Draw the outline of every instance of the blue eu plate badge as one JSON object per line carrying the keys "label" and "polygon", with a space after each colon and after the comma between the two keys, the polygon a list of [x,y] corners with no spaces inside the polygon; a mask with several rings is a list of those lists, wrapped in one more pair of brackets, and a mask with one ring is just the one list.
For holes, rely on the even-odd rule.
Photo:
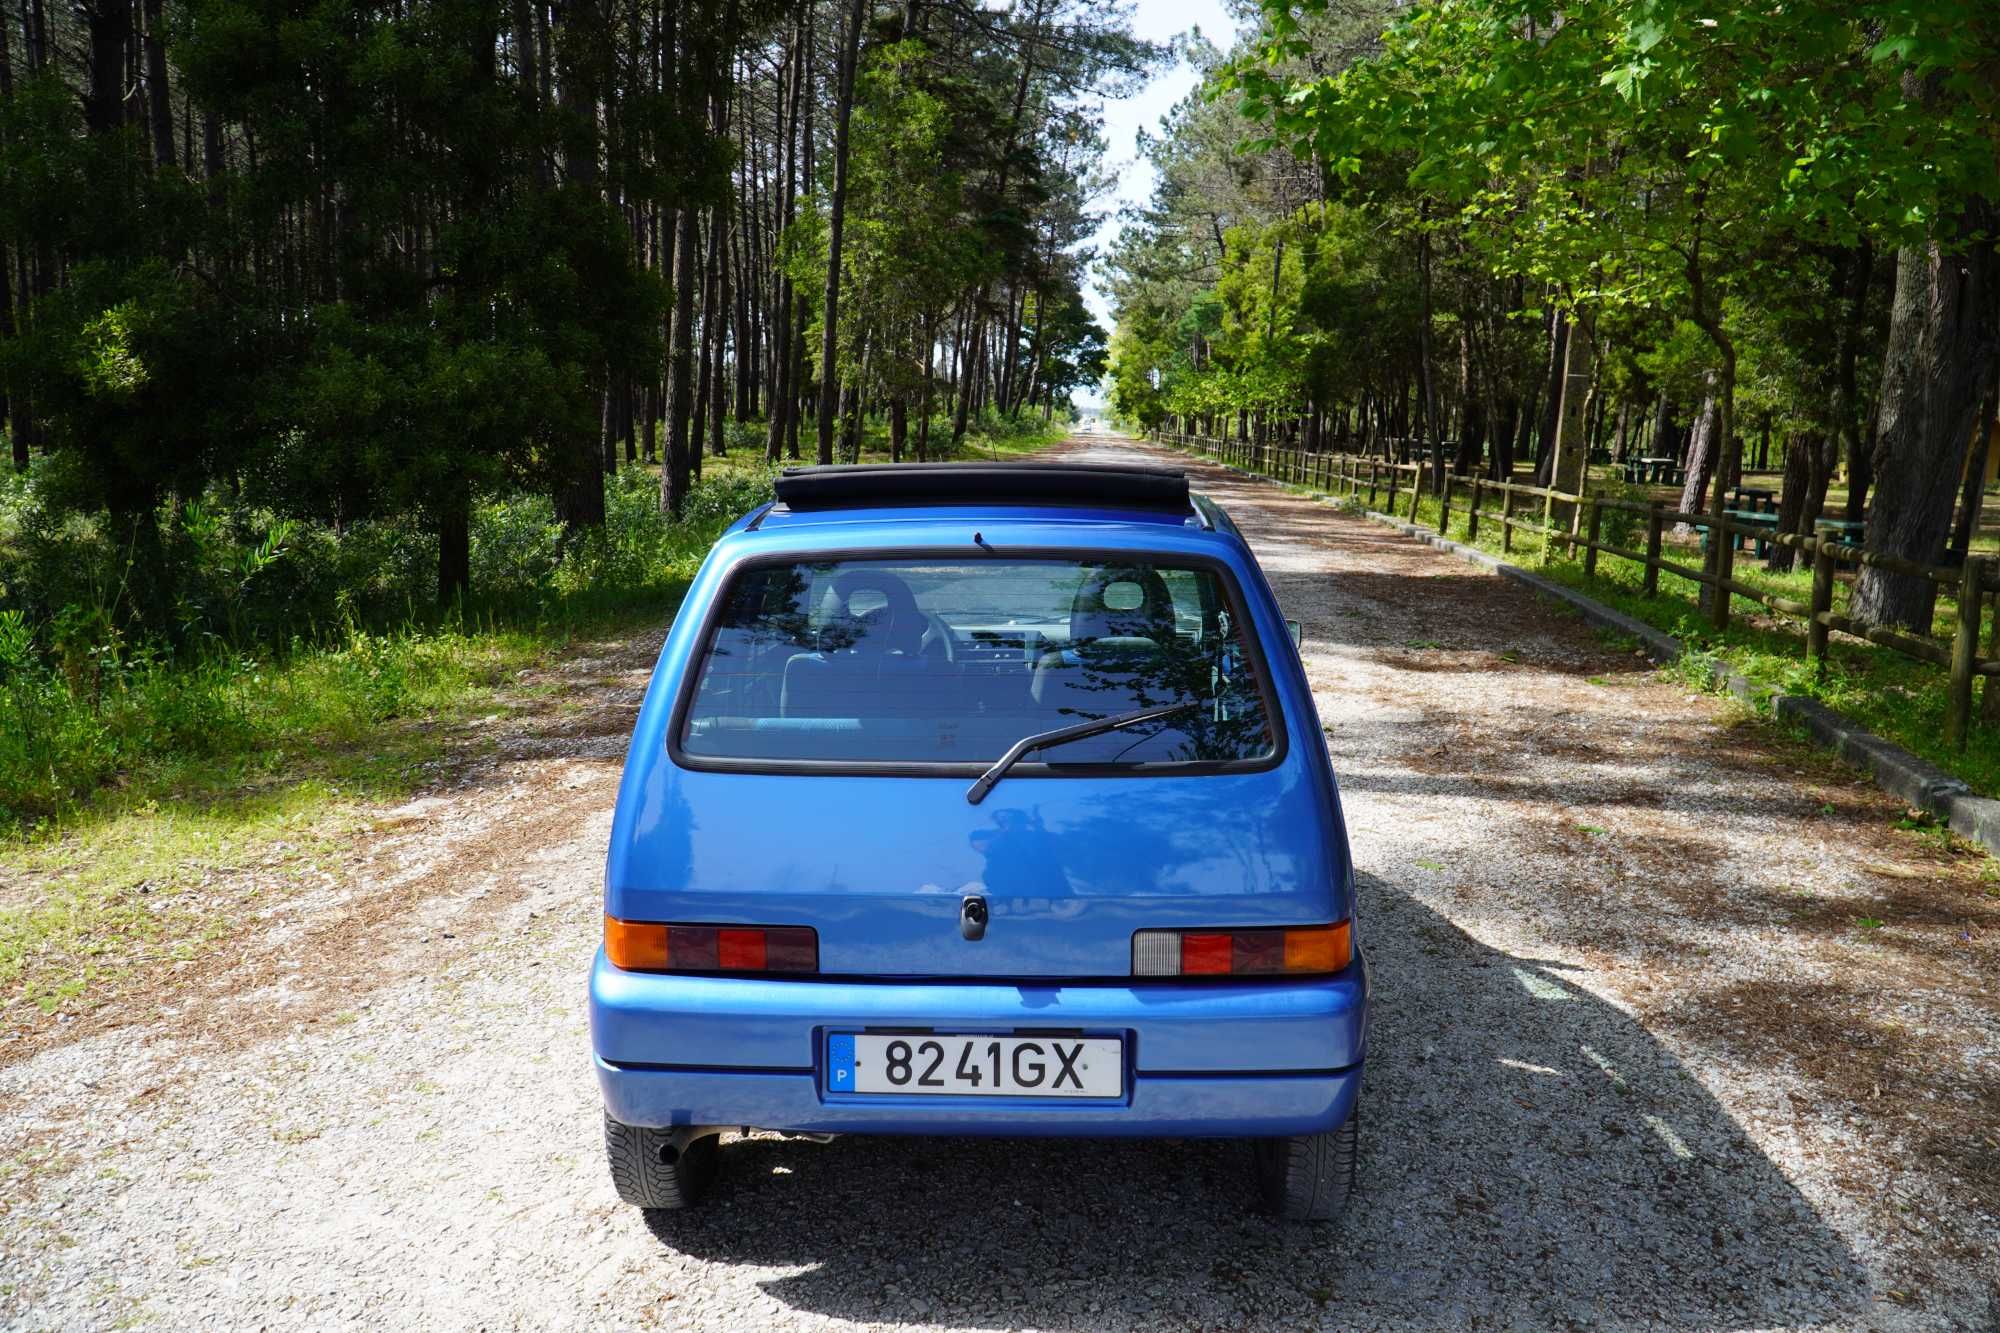
{"label": "blue eu plate badge", "polygon": [[829,1036],[827,1051],[827,1085],[829,1092],[852,1092],[856,1088],[855,1065],[855,1037],[850,1034]]}

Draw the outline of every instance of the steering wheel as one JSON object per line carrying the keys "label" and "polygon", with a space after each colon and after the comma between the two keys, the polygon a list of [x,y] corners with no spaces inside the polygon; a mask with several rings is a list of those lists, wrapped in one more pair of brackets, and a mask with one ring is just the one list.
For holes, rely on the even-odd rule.
{"label": "steering wheel", "polygon": [[920,655],[928,656],[941,646],[944,660],[949,663],[956,663],[957,638],[946,622],[934,613],[924,613],[928,626],[920,644]]}

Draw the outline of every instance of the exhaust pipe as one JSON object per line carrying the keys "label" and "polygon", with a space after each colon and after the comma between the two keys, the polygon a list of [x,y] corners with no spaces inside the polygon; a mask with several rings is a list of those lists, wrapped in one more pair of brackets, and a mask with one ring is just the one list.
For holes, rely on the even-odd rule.
{"label": "exhaust pipe", "polygon": [[658,1159],[662,1164],[670,1166],[676,1164],[691,1144],[701,1139],[715,1136],[733,1130],[733,1126],[693,1125],[672,1127],[664,1131],[658,1147]]}

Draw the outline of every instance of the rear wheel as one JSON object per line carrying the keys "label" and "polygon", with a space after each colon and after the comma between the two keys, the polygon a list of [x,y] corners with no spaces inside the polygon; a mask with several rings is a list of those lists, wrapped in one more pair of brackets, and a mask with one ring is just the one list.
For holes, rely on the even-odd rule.
{"label": "rear wheel", "polygon": [[604,1124],[607,1155],[615,1189],[623,1202],[646,1209],[675,1210],[687,1208],[696,1203],[712,1183],[718,1166],[718,1136],[712,1135],[677,1144],[672,1130],[627,1125],[605,1116]]}
{"label": "rear wheel", "polygon": [[1260,1197],[1268,1210],[1287,1220],[1323,1222],[1338,1220],[1355,1188],[1358,1162],[1358,1109],[1337,1130],[1253,1141],[1253,1169]]}

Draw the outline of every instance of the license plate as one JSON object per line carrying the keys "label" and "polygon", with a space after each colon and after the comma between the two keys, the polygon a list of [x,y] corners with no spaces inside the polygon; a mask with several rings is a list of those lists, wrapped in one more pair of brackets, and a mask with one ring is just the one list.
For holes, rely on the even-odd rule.
{"label": "license plate", "polygon": [[835,1034],[828,1038],[827,1086],[830,1092],[860,1094],[1113,1098],[1123,1095],[1122,1043],[1119,1039],[1037,1035],[860,1034]]}

